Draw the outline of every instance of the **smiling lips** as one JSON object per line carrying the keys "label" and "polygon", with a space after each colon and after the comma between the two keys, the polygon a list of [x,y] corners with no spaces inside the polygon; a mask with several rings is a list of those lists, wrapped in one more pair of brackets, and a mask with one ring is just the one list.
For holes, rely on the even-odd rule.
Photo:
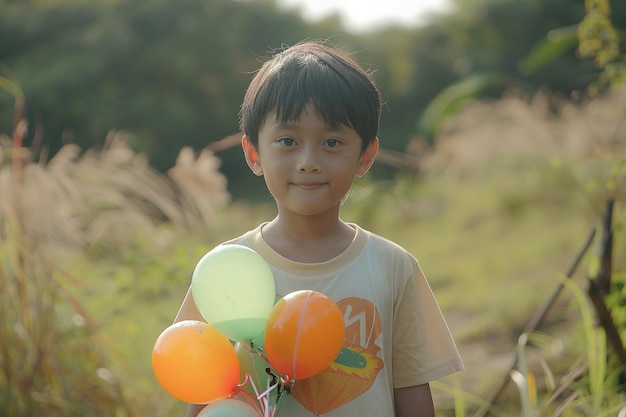
{"label": "smiling lips", "polygon": [[319,188],[326,184],[322,182],[293,182],[292,185],[304,190],[314,190]]}

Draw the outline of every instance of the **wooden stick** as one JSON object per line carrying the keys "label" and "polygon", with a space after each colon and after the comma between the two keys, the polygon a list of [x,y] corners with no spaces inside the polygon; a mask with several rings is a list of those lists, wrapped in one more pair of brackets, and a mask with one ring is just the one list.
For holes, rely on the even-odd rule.
{"label": "wooden stick", "polygon": [[[489,415],[491,407],[497,402],[507,386],[510,380],[510,373],[518,365],[519,355],[517,350],[507,372],[503,376],[502,380],[496,385],[488,399],[484,404],[474,415],[474,417],[484,417]],[[544,304],[537,309],[523,330],[520,335],[534,331],[539,327],[565,285],[560,281]],[[593,228],[570,266],[566,272],[566,277],[571,278],[594,239],[596,232],[595,228]]]}
{"label": "wooden stick", "polygon": [[614,204],[614,200],[608,200],[603,223],[603,233],[600,251],[600,267],[597,272],[596,276],[588,276],[589,280],[588,294],[596,312],[598,322],[604,329],[608,342],[617,358],[620,364],[622,377],[626,382],[626,353],[617,328],[614,322],[610,312],[604,301],[604,297],[610,292],[611,283],[612,263],[613,234],[612,225],[612,213]]}

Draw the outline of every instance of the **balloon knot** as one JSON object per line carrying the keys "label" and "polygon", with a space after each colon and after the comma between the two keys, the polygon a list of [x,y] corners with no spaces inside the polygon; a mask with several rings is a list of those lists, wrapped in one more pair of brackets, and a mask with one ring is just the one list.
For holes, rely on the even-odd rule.
{"label": "balloon knot", "polygon": [[288,375],[286,375],[280,378],[280,384],[286,388],[287,389],[289,389],[295,382],[295,380],[291,380]]}

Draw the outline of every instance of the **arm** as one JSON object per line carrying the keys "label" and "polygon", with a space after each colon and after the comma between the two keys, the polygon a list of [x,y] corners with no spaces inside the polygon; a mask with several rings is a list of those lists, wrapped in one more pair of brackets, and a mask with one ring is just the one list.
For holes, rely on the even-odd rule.
{"label": "arm", "polygon": [[395,386],[407,388],[394,388],[396,412],[396,417],[435,417],[434,406],[429,384],[422,382],[435,380],[462,369],[463,365],[449,330],[428,283],[418,266],[415,271],[414,279],[408,281],[394,311],[393,344],[393,356],[392,363]]}
{"label": "arm", "polygon": [[196,306],[192,296],[191,287],[189,287],[181,306],[175,318],[174,323],[185,320],[194,320],[206,322],[206,321],[198,310]]}
{"label": "arm", "polygon": [[425,384],[402,388],[394,388],[394,397],[396,412],[396,417],[435,417],[434,407],[429,384]]}
{"label": "arm", "polygon": [[199,404],[189,404],[186,416],[189,417],[197,417],[197,416],[204,407],[206,407],[206,404],[203,405]]}

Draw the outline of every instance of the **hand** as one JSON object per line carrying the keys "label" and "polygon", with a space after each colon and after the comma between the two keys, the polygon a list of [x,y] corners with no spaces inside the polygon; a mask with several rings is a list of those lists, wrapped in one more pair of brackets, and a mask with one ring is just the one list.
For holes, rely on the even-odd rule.
{"label": "hand", "polygon": [[394,396],[396,412],[396,417],[435,417],[435,414],[433,402],[429,384],[425,384],[403,388],[394,388]]}

